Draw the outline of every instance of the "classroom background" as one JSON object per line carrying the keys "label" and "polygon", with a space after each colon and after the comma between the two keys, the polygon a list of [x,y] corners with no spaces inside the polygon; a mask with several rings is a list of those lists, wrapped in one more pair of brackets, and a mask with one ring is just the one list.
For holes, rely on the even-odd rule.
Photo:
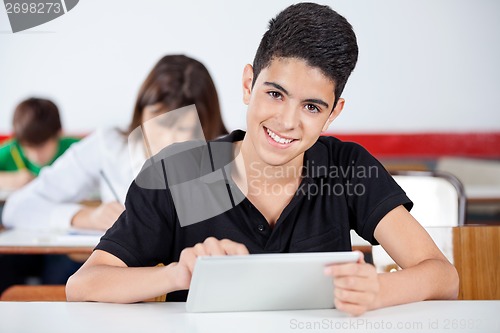
{"label": "classroom background", "polygon": [[[363,145],[390,169],[402,170],[424,170],[440,168],[440,161],[444,158],[445,169],[457,173],[469,192],[484,192],[484,185],[489,196],[500,197],[500,100],[497,96],[500,89],[500,2],[493,0],[353,1],[319,1],[330,6],[351,21],[357,36],[360,50],[359,61],[343,93],[346,103],[343,113],[329,128],[328,133]],[[0,140],[11,134],[11,117],[16,104],[32,95],[53,100],[59,107],[66,134],[83,136],[98,128],[127,124],[141,83],[154,63],[165,54],[181,53],[194,57],[206,65],[214,79],[221,103],[222,116],[229,131],[245,127],[245,106],[242,102],[241,77],[244,65],[252,62],[259,40],[267,27],[269,18],[293,2],[288,0],[240,2],[217,0],[204,1],[198,0],[177,1],[85,0],[61,17],[40,26],[13,34],[5,11],[0,9]],[[488,212],[487,220],[500,220],[500,207],[486,207],[482,206],[482,212]]]}
{"label": "classroom background", "polygon": [[[410,0],[404,1],[388,0],[318,1],[330,6],[348,19],[357,35],[360,52],[358,63],[343,93],[346,103],[343,113],[329,128],[328,134],[359,142],[392,170],[439,170],[442,160],[464,183],[469,202],[467,223],[500,224],[500,101],[497,96],[500,88],[500,2],[493,0]],[[293,2],[288,0],[256,1],[191,0],[183,1],[82,0],[68,13],[43,25],[19,33],[12,33],[5,10],[0,10],[0,140],[11,135],[11,119],[14,108],[23,99],[33,96],[51,99],[58,105],[66,134],[84,136],[97,128],[128,124],[139,88],[153,65],[165,54],[185,54],[201,61],[206,65],[215,81],[221,103],[223,118],[229,130],[245,127],[245,106],[242,101],[241,76],[245,64],[252,62],[259,41],[268,26],[268,19]]]}
{"label": "classroom background", "polygon": [[[16,103],[28,96],[36,95],[54,100],[61,110],[64,128],[72,134],[86,134],[100,126],[113,126],[118,123],[127,124],[140,85],[153,64],[164,54],[184,53],[200,60],[207,66],[214,78],[221,100],[224,120],[230,130],[245,127],[245,107],[241,100],[241,76],[244,65],[252,61],[258,43],[268,24],[268,19],[294,1],[248,1],[196,0],[180,1],[84,0],[68,13],[50,22],[23,32],[12,34],[5,10],[0,10],[0,134],[10,134],[11,116]],[[319,1],[331,6],[351,22],[357,35],[360,49],[359,62],[345,89],[346,107],[342,115],[329,127],[331,133],[500,133],[500,101],[497,96],[500,86],[500,2],[493,0],[355,1]]]}

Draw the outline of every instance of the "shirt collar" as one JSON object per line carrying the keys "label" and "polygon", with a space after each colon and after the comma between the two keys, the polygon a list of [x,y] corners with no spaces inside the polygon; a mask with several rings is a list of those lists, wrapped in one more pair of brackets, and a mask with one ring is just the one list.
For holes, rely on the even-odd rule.
{"label": "shirt collar", "polygon": [[329,164],[328,160],[329,152],[325,144],[318,139],[314,144],[314,145],[307,150],[304,155],[304,164],[303,164],[305,175],[306,177],[315,178],[326,177],[328,174]]}

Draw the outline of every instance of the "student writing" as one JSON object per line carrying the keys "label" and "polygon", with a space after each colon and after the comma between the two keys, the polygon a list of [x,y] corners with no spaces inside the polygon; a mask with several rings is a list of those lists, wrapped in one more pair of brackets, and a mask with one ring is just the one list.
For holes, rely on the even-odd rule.
{"label": "student writing", "polygon": [[16,190],[24,186],[38,175],[43,167],[51,164],[60,156],[74,143],[79,140],[76,138],[62,136],[62,126],[59,111],[56,105],[50,100],[39,98],[30,98],[21,102],[15,109],[13,117],[13,138],[0,147],[0,189],[5,190]]}
{"label": "student writing", "polygon": [[[0,147],[0,189],[9,191],[18,190],[38,176],[42,170],[53,163],[73,144],[79,140],[75,138],[62,136],[62,126],[58,108],[52,101],[45,99],[32,97],[23,101],[16,107],[13,117],[13,138]],[[71,274],[73,274],[79,266],[65,256],[61,255],[44,256],[40,255],[1,255],[0,260],[0,293],[11,285],[24,283],[27,277],[40,277],[41,282],[47,284],[63,284]]]}

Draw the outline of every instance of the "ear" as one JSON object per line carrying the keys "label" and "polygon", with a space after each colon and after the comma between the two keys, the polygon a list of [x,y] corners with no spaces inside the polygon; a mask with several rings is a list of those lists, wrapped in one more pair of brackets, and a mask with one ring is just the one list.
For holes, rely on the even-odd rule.
{"label": "ear", "polygon": [[345,101],[345,99],[341,98],[339,98],[335,107],[332,111],[327,120],[322,130],[322,132],[326,131],[331,123],[332,123],[334,119],[335,119],[339,116],[342,111],[344,107]]}
{"label": "ear", "polygon": [[244,104],[248,105],[249,103],[252,89],[253,75],[253,67],[249,64],[247,64],[244,69],[242,79],[243,96],[243,100]]}

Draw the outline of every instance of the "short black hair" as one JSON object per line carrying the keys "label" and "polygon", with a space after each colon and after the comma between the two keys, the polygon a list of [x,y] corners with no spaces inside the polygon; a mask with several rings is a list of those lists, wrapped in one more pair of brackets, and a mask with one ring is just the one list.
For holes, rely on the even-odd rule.
{"label": "short black hair", "polygon": [[351,24],[342,16],[329,7],[313,3],[299,3],[288,7],[269,22],[269,28],[262,38],[254,59],[253,66],[254,72],[253,85],[261,70],[269,66],[272,60],[280,58],[298,58],[307,62],[310,66],[319,68],[325,76],[332,80],[335,86],[335,106],[343,90],[348,79],[356,64],[358,56],[357,40]]}
{"label": "short black hair", "polygon": [[14,112],[13,121],[14,137],[22,144],[37,146],[43,144],[49,140],[58,137],[62,128],[59,111],[56,105],[51,101],[46,99],[33,97],[22,101],[16,108]]}

